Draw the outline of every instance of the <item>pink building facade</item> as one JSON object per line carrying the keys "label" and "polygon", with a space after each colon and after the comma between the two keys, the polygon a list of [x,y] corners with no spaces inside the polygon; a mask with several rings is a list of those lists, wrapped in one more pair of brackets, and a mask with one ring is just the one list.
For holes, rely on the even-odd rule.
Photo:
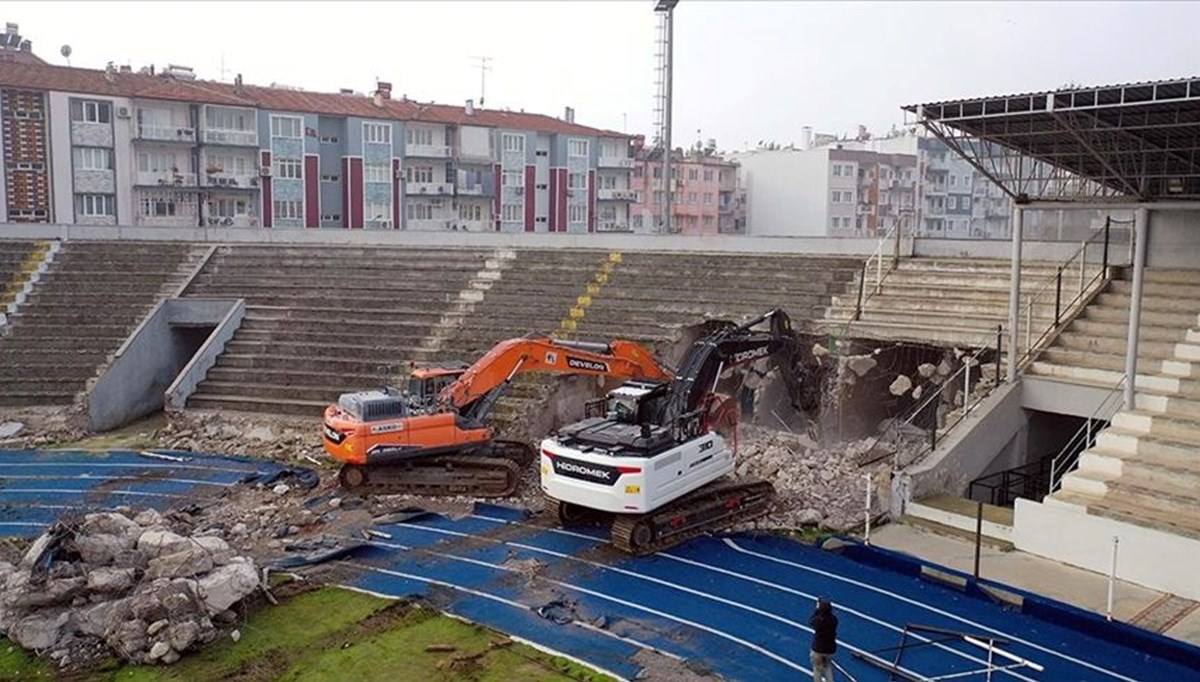
{"label": "pink building facade", "polygon": [[[699,153],[683,155],[677,152],[672,162],[673,189],[671,233],[694,235],[745,234],[745,193],[740,189],[737,164],[716,156]],[[630,179],[631,187],[635,192],[635,201],[631,208],[631,227],[633,231],[645,233],[667,233],[662,223],[662,211],[665,195],[662,155],[644,151],[639,153]]]}

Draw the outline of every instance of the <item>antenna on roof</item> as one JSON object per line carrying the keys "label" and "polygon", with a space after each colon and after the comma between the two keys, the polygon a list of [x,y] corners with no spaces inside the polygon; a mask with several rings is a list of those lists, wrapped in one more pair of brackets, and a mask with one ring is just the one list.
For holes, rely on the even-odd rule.
{"label": "antenna on roof", "polygon": [[481,79],[481,91],[479,99],[479,105],[482,109],[485,103],[486,83],[486,73],[492,69],[488,64],[493,59],[489,56],[476,56],[471,58],[478,61],[478,67],[480,71]]}
{"label": "antenna on roof", "polygon": [[67,65],[70,66],[70,56],[72,53],[72,49],[70,45],[63,45],[60,50],[60,54],[67,60]]}

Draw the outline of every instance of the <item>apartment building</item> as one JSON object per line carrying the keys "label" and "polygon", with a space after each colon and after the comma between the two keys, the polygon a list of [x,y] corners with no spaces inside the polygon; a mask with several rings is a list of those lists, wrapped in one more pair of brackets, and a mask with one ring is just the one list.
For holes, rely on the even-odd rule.
{"label": "apartment building", "polygon": [[[670,185],[673,193],[671,205],[672,219],[671,232],[692,235],[744,234],[746,226],[745,213],[745,194],[740,187],[737,165],[714,154],[697,151],[684,154],[677,150],[672,158],[671,171],[673,181]],[[632,175],[632,193],[633,197],[631,231],[657,233],[663,232],[662,217],[666,198],[663,177],[663,161],[661,151],[638,149]]]}
{"label": "apartment building", "polygon": [[370,96],[352,92],[318,93],[289,88],[203,81],[185,67],[138,71],[113,67],[97,70],[52,66],[30,61],[0,60],[0,179],[0,222],[40,222],[190,227],[389,229],[472,231],[588,232],[629,229],[630,177],[634,163],[629,136],[576,124],[570,108],[562,119],[543,115],[420,102],[392,97],[391,86],[381,82]]}

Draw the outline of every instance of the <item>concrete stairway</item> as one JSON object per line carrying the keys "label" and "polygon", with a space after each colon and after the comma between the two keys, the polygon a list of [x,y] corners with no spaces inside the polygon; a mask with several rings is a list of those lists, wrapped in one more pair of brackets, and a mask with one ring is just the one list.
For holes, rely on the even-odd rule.
{"label": "concrete stairway", "polygon": [[[955,258],[909,258],[899,260],[895,268],[887,274],[879,291],[872,295],[873,277],[868,275],[864,309],[859,320],[852,322],[859,295],[857,277],[835,297],[824,315],[821,327],[829,333],[842,336],[952,345],[971,345],[995,336],[996,327],[1007,323],[1011,280],[1011,262],[1002,260]],[[1058,264],[1046,262],[1027,262],[1022,268],[1022,297],[1029,296],[1055,274]],[[1055,296],[1051,293],[1040,298],[1034,308],[1034,328],[1043,330],[1053,321]],[[1073,281],[1078,288],[1078,270],[1064,271],[1065,293]],[[1077,292],[1070,288],[1064,303]]]}
{"label": "concrete stairway", "polygon": [[44,255],[48,244],[30,241],[0,240],[0,314],[4,313],[9,305],[13,303],[36,265]]}
{"label": "concrete stairway", "polygon": [[248,308],[242,325],[188,403],[188,407],[316,415],[341,393],[394,383],[408,374],[409,362],[428,354],[428,344],[444,318],[482,273],[500,267],[486,250],[319,246],[242,245],[220,247],[186,293],[189,297],[245,298]]}
{"label": "concrete stairway", "polygon": [[70,404],[160,299],[173,293],[186,277],[197,252],[191,245],[164,243],[66,241],[0,339],[0,405],[51,405]]}
{"label": "concrete stairway", "polygon": [[[1039,355],[1028,369],[1028,373],[1070,382],[1112,387],[1124,377],[1131,284],[1128,273],[1122,273],[1122,279],[1114,280],[1059,336],[1054,344]],[[1172,376],[1185,376],[1189,370],[1186,363],[1200,359],[1200,345],[1189,345],[1187,329],[1197,325],[1197,315],[1200,311],[1200,271],[1146,269],[1145,274],[1139,341],[1139,373],[1137,384],[1139,388],[1173,390]]]}
{"label": "concrete stairway", "polygon": [[859,259],[815,256],[627,252],[583,317],[579,329],[581,335],[598,336],[618,335],[655,341],[674,340],[683,328],[711,319],[742,321],[777,307],[787,310],[798,330],[811,331],[835,293],[845,288],[862,265]]}
{"label": "concrete stairway", "polygon": [[[1117,413],[1091,449],[1082,454],[1077,469],[1063,477],[1061,489],[1046,501],[1125,522],[1200,539],[1200,314],[1200,271],[1146,270],[1135,406]],[[1123,374],[1129,290],[1127,282],[1118,282],[1086,311],[1089,316],[1067,330],[1033,370],[1073,382],[1102,382],[1113,386]]]}

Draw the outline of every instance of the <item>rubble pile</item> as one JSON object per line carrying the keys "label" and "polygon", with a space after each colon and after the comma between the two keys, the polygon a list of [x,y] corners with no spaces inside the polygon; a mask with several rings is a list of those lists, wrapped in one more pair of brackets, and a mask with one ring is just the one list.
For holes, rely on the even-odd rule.
{"label": "rubble pile", "polygon": [[59,521],[30,546],[18,563],[0,562],[0,632],[25,649],[46,653],[63,667],[111,652],[132,663],[175,663],[183,653],[218,637],[218,623],[233,623],[237,617],[231,608],[259,588],[259,572],[253,559],[240,555],[216,534],[180,534],[180,524],[151,509],[138,512],[126,508]]}
{"label": "rubble pile", "polygon": [[758,527],[798,528],[808,526],[837,531],[849,530],[863,523],[866,492],[866,473],[872,473],[876,491],[873,495],[873,514],[886,509],[887,472],[890,468],[890,458],[862,468],[858,462],[873,448],[881,447],[873,437],[824,447],[807,435],[744,425],[739,429],[737,478],[758,478],[772,482],[776,491],[776,505],[771,514],[757,522]]}
{"label": "rubble pile", "polygon": [[282,460],[312,462],[305,458],[321,459],[325,456],[320,437],[320,419],[271,415],[239,415],[217,412],[189,412],[169,412],[169,422],[153,435],[162,447],[176,450],[223,454],[245,454]]}

